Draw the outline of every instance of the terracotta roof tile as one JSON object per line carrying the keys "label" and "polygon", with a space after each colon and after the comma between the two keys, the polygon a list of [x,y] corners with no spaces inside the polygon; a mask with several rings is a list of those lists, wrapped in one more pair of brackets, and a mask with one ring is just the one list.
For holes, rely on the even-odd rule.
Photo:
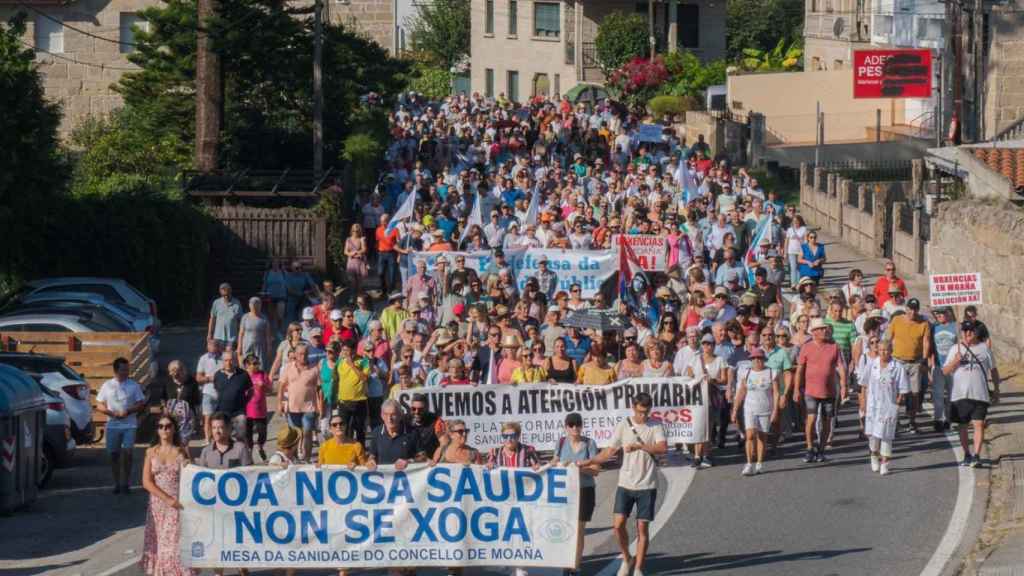
{"label": "terracotta roof tile", "polygon": [[974,148],[973,153],[976,159],[985,163],[990,169],[1003,175],[1007,178],[1018,188],[1024,188],[1024,149],[992,148]]}

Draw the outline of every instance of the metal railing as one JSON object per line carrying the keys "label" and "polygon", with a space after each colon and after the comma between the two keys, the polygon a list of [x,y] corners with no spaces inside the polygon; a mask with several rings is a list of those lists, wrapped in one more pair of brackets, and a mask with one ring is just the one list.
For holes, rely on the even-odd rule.
{"label": "metal railing", "polygon": [[595,42],[582,42],[582,66],[585,68],[600,68],[596,53],[596,46]]}
{"label": "metal railing", "polygon": [[865,182],[903,181],[912,179],[912,161],[856,161],[823,163],[819,166],[828,172],[853,181]]}

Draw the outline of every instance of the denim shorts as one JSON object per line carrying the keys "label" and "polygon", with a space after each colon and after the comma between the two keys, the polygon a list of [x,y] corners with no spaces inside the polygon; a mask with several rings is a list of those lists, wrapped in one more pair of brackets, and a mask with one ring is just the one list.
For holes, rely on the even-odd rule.
{"label": "denim shorts", "polygon": [[136,428],[107,428],[105,432],[106,438],[105,442],[107,451],[112,454],[118,454],[122,450],[132,451],[135,441],[136,433]]}
{"label": "denim shorts", "polygon": [[657,495],[657,489],[637,490],[632,490],[624,488],[620,486],[616,489],[614,508],[614,513],[629,517],[632,513],[634,506],[636,507],[636,520],[649,521],[653,520]]}
{"label": "denim shorts", "polygon": [[289,423],[292,427],[299,428],[306,432],[314,431],[317,423],[316,412],[288,412],[288,419]]}

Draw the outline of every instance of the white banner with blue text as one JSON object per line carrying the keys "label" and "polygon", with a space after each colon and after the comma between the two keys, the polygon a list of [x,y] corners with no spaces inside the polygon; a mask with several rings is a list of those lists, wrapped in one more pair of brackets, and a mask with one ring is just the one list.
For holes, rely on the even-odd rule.
{"label": "white banner with blue text", "polygon": [[183,563],[194,568],[352,568],[498,566],[574,568],[578,511],[579,473],[575,467],[547,467],[539,470],[440,465],[432,467],[417,464],[402,472],[383,466],[374,471],[342,467],[305,465],[286,468],[252,467],[218,471],[189,465],[182,472],[179,499],[183,506],[179,545]]}
{"label": "white banner with blue text", "polygon": [[584,434],[594,439],[601,448],[609,444],[617,424],[633,412],[633,402],[639,393],[650,393],[653,403],[649,416],[653,422],[661,424],[669,444],[705,442],[707,438],[709,418],[707,386],[703,380],[681,377],[645,377],[621,380],[605,386],[540,383],[536,384],[459,386],[408,389],[398,393],[398,400],[407,411],[413,394],[423,394],[428,398],[429,410],[444,420],[463,419],[469,430],[468,443],[479,450],[502,446],[501,427],[504,422],[515,421],[523,428],[521,441],[540,450],[554,450],[563,433],[566,414],[577,412],[582,416]]}

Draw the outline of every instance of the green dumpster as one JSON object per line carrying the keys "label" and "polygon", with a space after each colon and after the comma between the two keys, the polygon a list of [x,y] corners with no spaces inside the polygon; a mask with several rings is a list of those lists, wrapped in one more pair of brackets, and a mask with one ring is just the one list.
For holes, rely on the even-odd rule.
{"label": "green dumpster", "polygon": [[0,513],[7,513],[33,502],[37,496],[43,438],[46,422],[46,398],[35,381],[22,371],[0,363]]}

